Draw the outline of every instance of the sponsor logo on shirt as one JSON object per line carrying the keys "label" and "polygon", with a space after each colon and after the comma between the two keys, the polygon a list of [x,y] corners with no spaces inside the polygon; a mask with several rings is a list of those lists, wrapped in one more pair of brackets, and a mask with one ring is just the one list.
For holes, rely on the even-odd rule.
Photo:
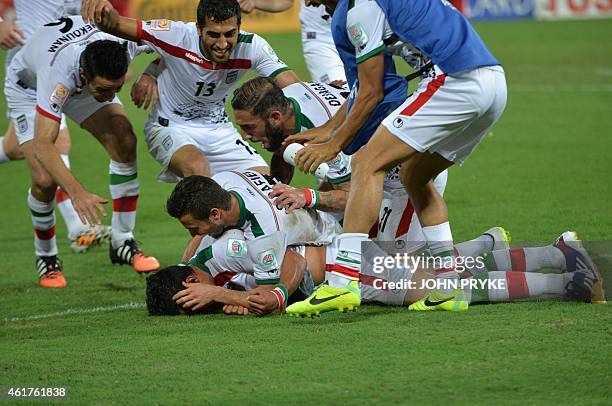
{"label": "sponsor logo on shirt", "polygon": [[69,96],[69,92],[67,87],[59,82],[55,88],[49,99],[51,104],[51,109],[57,113],[65,102]]}
{"label": "sponsor logo on shirt", "polygon": [[265,271],[271,271],[279,268],[277,263],[276,254],[274,249],[268,249],[258,255],[258,261],[261,269]]}
{"label": "sponsor logo on shirt", "polygon": [[170,21],[166,19],[157,19],[159,20],[154,20],[150,21],[150,28],[151,30],[162,31],[168,31],[170,28]]}
{"label": "sponsor logo on shirt", "polygon": [[241,258],[245,258],[247,250],[245,241],[238,239],[230,238],[227,242],[227,248],[226,252],[228,257]]}
{"label": "sponsor logo on shirt", "polygon": [[351,42],[356,49],[361,50],[365,49],[368,41],[368,37],[363,27],[360,23],[356,23],[349,26],[348,29],[349,38]]}

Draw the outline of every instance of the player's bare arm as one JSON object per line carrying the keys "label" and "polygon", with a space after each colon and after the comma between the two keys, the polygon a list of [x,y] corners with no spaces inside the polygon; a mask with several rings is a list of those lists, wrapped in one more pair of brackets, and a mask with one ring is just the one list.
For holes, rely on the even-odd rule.
{"label": "player's bare arm", "polygon": [[255,8],[258,10],[274,13],[282,12],[287,10],[291,8],[294,4],[294,0],[253,0],[255,4]]}
{"label": "player's bare arm", "polygon": [[287,70],[282,72],[275,76],[275,81],[277,85],[281,88],[287,87],[288,86],[292,84],[301,82],[301,81],[297,75],[291,70]]}
{"label": "player's bare arm", "polygon": [[158,57],[150,63],[137,81],[133,85],[131,91],[131,97],[136,107],[146,110],[150,107],[148,106],[154,107],[157,103],[159,99],[157,80],[160,68],[161,57]]}
{"label": "player's bare arm", "polygon": [[33,148],[35,156],[49,173],[57,184],[70,196],[74,207],[83,223],[88,223],[92,225],[101,224],[99,213],[106,217],[106,212],[102,205],[108,202],[108,200],[85,190],[85,189],[72,174],[65,165],[60,156],[59,152],[56,148],[54,142],[58,135],[60,123],[37,112],[35,122],[36,133],[33,142]]}
{"label": "player's bare arm", "polygon": [[[278,184],[273,186],[272,191],[269,196],[275,198],[274,203],[279,208],[284,207],[288,212],[308,206],[308,194],[313,192],[309,189],[297,188],[284,184]],[[327,190],[321,190],[317,191],[318,195],[318,202],[316,208],[323,211],[344,211],[348,197],[350,186],[350,182],[345,182],[337,185],[324,184],[323,186],[327,185]]]}
{"label": "player's bare arm", "polygon": [[342,106],[331,119],[321,126],[305,131],[296,133],[285,138],[282,144],[283,147],[296,142],[308,142],[314,144],[321,144],[330,140],[334,130],[341,126],[345,119],[345,116],[348,105],[348,100],[345,100]]}
{"label": "player's bare arm", "polygon": [[102,30],[113,35],[132,41],[137,41],[138,20],[118,15],[117,11],[108,0],[83,0],[81,11],[81,15],[85,21],[94,23]]}
{"label": "player's bare arm", "polygon": [[358,71],[359,87],[352,107],[343,123],[333,132],[332,137],[328,142],[320,145],[310,145],[298,152],[295,159],[297,167],[304,172],[313,173],[321,163],[331,160],[345,147],[349,144],[355,135],[365,123],[372,112],[384,97],[383,79],[384,75],[384,53],[382,52],[358,64]]}

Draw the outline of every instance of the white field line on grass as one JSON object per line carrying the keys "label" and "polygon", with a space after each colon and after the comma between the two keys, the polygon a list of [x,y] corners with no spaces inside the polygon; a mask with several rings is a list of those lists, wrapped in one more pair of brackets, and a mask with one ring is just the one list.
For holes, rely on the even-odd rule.
{"label": "white field line on grass", "polygon": [[118,310],[133,309],[138,309],[146,307],[146,303],[139,303],[131,302],[126,304],[92,308],[86,309],[69,309],[52,313],[20,317],[4,318],[2,323],[7,323],[25,321],[29,321],[73,315],[78,315],[109,312]]}
{"label": "white field line on grass", "polygon": [[605,93],[612,92],[612,84],[537,84],[512,84],[511,81],[508,85],[508,92],[559,92],[582,93],[590,93],[594,92],[601,93],[601,92]]}

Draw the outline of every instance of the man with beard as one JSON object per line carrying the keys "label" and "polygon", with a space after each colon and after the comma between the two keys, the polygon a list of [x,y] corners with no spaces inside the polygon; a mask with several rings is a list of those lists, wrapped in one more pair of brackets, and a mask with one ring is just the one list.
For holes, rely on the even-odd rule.
{"label": "man with beard", "polygon": [[236,123],[239,127],[244,138],[261,144],[264,148],[273,153],[271,164],[271,175],[278,179],[284,184],[274,185],[271,196],[276,197],[275,204],[290,211],[304,207],[316,208],[320,210],[338,213],[338,220],[342,218],[350,184],[350,157],[341,152],[332,160],[328,162],[329,168],[326,179],[319,190],[296,188],[288,186],[293,174],[293,167],[283,160],[283,149],[281,145],[287,137],[325,124],[340,108],[348,96],[348,89],[319,83],[296,83],[281,89],[270,78],[256,77],[244,83],[234,94],[232,101]]}
{"label": "man with beard", "polygon": [[[107,0],[84,0],[81,13],[85,19],[95,21],[101,29],[123,38],[141,42],[150,46],[162,56],[161,62],[152,65],[146,70],[157,79],[159,99],[145,126],[145,138],[150,152],[163,167],[159,180],[171,182],[192,175],[206,176],[233,169],[243,170],[251,169],[266,173],[268,169],[264,160],[242,140],[228,119],[224,104],[226,98],[240,78],[250,69],[262,75],[274,77],[280,87],[300,81],[295,74],[280,60],[267,42],[258,35],[240,31],[241,16],[240,7],[236,0],[214,0],[200,1],[197,10],[197,23],[185,23],[166,20],[141,21],[120,16]],[[156,80],[143,75],[139,81]]]}

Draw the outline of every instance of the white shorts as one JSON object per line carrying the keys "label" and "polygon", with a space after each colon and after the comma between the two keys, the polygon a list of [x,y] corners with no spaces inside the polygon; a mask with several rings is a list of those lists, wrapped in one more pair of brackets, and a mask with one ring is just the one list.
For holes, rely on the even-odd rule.
{"label": "white shorts", "polygon": [[[36,97],[36,92],[31,89],[25,89],[17,85],[10,84],[5,87],[5,93],[8,105],[8,114],[9,118],[13,123],[20,146],[26,142],[33,140],[35,133]],[[84,121],[104,106],[112,104],[121,104],[120,100],[116,97],[110,102],[97,102],[86,88],[81,95],[72,96],[67,100],[62,109],[63,112],[60,124],[60,129],[66,128],[66,121],[65,116],[67,116],[80,125]]]}
{"label": "white shorts", "polygon": [[304,56],[308,70],[313,82],[329,83],[336,80],[341,80],[346,81],[346,77],[343,64],[334,45],[333,40],[330,42],[323,39],[302,39]]}
{"label": "white shorts", "polygon": [[463,163],[501,115],[506,105],[507,91],[504,71],[501,66],[491,66],[474,69],[455,75],[438,74],[436,77],[423,80],[416,91],[397,109],[383,120],[382,124],[393,134],[419,152],[438,153],[448,160],[458,164]]}
{"label": "white shorts", "polygon": [[[416,212],[405,188],[391,188],[385,187],[383,194],[383,198],[379,215],[377,240],[382,241],[397,241],[402,239],[406,244],[404,249],[408,252],[415,252],[423,248],[426,244],[426,240]],[[447,183],[448,173],[446,169],[436,177],[434,181],[434,187],[442,197]]]}
{"label": "white shorts", "polygon": [[160,125],[155,114],[151,114],[144,128],[145,139],[149,152],[163,167],[157,179],[163,182],[177,182],[181,179],[167,168],[172,157],[177,150],[186,145],[193,145],[201,151],[208,159],[211,171],[211,176],[223,171],[236,170],[244,170],[260,166],[268,166],[265,161],[256,150],[243,140],[231,123],[194,127],[184,126],[169,122],[167,126]]}

